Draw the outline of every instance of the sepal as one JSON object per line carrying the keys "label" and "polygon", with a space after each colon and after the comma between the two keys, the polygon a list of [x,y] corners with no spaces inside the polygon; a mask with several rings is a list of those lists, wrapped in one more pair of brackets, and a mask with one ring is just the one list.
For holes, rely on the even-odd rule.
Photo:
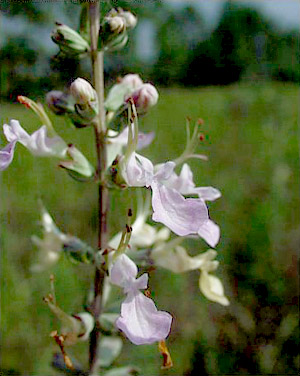
{"label": "sepal", "polygon": [[51,38],[60,48],[60,53],[67,56],[73,56],[82,57],[89,52],[90,48],[88,43],[81,35],[71,28],[66,25],[60,23],[56,23],[56,26],[52,33]]}
{"label": "sepal", "polygon": [[90,164],[86,158],[74,145],[70,144],[67,150],[67,155],[71,160],[65,160],[60,162],[59,166],[65,169],[69,172],[70,176],[77,180],[82,181],[91,180],[94,176],[95,171],[93,166]]}

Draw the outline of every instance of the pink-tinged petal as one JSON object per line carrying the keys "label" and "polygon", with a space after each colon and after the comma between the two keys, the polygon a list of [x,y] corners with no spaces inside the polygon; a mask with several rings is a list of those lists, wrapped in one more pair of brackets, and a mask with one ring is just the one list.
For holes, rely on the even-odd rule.
{"label": "pink-tinged petal", "polygon": [[122,254],[117,258],[112,267],[110,274],[110,278],[112,283],[121,287],[124,287],[128,280],[135,280],[136,276],[137,276],[138,270],[136,265],[129,257],[124,254]]}
{"label": "pink-tinged petal", "polygon": [[121,316],[117,319],[116,324],[119,329],[122,330],[129,340],[136,345],[151,344],[165,339],[168,335],[170,331],[172,321],[172,317],[169,313],[162,311],[158,311],[153,301],[140,292],[130,293],[122,304],[121,309]]}
{"label": "pink-tinged petal", "polygon": [[153,214],[152,219],[157,222],[161,222],[179,236],[185,236],[191,234],[197,234],[199,229],[208,219],[208,210],[203,200],[194,198],[184,198],[180,193],[173,189],[164,186],[156,182],[151,185],[152,191],[152,200]]}
{"label": "pink-tinged petal", "polygon": [[137,150],[140,150],[146,147],[151,144],[155,136],[155,132],[144,133],[140,132],[139,131],[138,137]]}
{"label": "pink-tinged petal", "polygon": [[[137,150],[144,148],[150,144],[153,140],[155,135],[154,132],[146,133],[139,132],[138,137]],[[119,144],[123,146],[126,146],[128,141],[128,125],[119,135],[108,140],[110,141],[110,142],[115,144]]]}
{"label": "pink-tinged petal", "polygon": [[135,153],[132,153],[125,167],[124,176],[126,182],[129,186],[136,187],[141,187],[145,186],[148,187],[152,183],[153,177],[153,166],[152,162],[148,159],[142,156]]}
{"label": "pink-tinged petal", "polygon": [[199,196],[201,198],[206,201],[213,201],[220,197],[221,197],[221,193],[218,189],[211,187],[198,187],[196,188],[195,189],[195,194],[196,192]]}
{"label": "pink-tinged petal", "polygon": [[30,136],[21,126],[17,120],[11,120],[10,125],[4,124],[3,129],[4,129],[4,133],[8,141],[13,142],[18,141],[28,149],[33,155],[38,156],[51,156],[64,157],[67,150],[67,146],[61,138],[57,136],[51,138],[47,137],[47,127],[44,125]]}
{"label": "pink-tinged petal", "polygon": [[27,146],[27,143],[30,138],[29,134],[25,131],[17,120],[11,120],[9,125],[4,123],[3,127],[3,131],[6,138],[8,142],[10,142],[17,141],[21,143],[25,146]]}
{"label": "pink-tinged petal", "polygon": [[137,267],[133,261],[129,257],[122,253],[116,260],[111,269],[110,276],[111,283],[119,286],[123,288],[125,293],[137,291],[140,289],[146,289],[148,285],[148,275],[144,274],[136,280],[136,278],[138,271]]}
{"label": "pink-tinged petal", "polygon": [[30,140],[26,146],[34,156],[56,156],[61,157],[65,155],[67,150],[67,146],[61,138],[57,136],[51,138],[47,137],[47,128],[44,124],[41,128],[36,131],[30,136]]}
{"label": "pink-tinged petal", "polygon": [[0,171],[4,170],[9,166],[13,159],[15,146],[16,145],[16,141],[13,141],[8,144],[1,150],[0,151]]}
{"label": "pink-tinged petal", "polygon": [[157,171],[154,176],[157,181],[168,180],[173,173],[174,169],[176,166],[176,165],[173,161],[169,161],[165,163],[161,165],[160,165]]}
{"label": "pink-tinged petal", "polygon": [[176,190],[180,193],[185,195],[188,194],[194,194],[195,185],[193,181],[193,175],[191,170],[188,164],[184,164],[182,168],[179,177],[174,171],[173,174],[163,183],[167,186]]}
{"label": "pink-tinged petal", "polygon": [[220,230],[219,226],[209,219],[208,219],[199,227],[198,232],[197,230],[199,236],[203,238],[211,247],[215,247],[218,243],[220,238]]}

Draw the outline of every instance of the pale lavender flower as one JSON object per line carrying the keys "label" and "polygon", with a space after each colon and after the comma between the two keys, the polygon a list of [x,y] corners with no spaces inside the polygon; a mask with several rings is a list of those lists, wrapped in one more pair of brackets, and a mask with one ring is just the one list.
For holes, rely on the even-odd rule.
{"label": "pale lavender flower", "polygon": [[64,157],[67,150],[67,146],[61,138],[57,136],[51,137],[51,138],[47,136],[47,128],[45,124],[39,129],[30,135],[21,127],[19,121],[15,120],[11,120],[9,125],[4,123],[3,128],[4,134],[9,144],[5,148],[1,150],[0,155],[0,169],[2,170],[8,167],[11,162],[13,158],[15,145],[17,141],[18,142],[25,146],[33,155],[38,156],[49,156]]}
{"label": "pale lavender flower", "polygon": [[[128,140],[128,125],[123,131],[118,134],[114,130],[109,130],[108,134],[107,161],[107,165],[111,165],[115,158],[122,153],[123,148],[127,146]],[[154,132],[144,133],[140,131],[138,135],[137,150],[142,149],[146,147],[151,144],[155,136]]]}
{"label": "pale lavender flower", "polygon": [[127,296],[121,307],[121,315],[116,322],[117,327],[124,332],[128,339],[136,345],[149,344],[163,340],[167,337],[170,331],[172,321],[172,317],[169,313],[162,311],[158,311],[153,301],[142,293],[139,289],[146,289],[148,284],[148,275],[144,274],[140,277],[136,279],[138,271],[137,267],[133,261],[124,254],[117,258],[111,269],[110,276],[110,282],[123,288],[124,292]]}
{"label": "pale lavender flower", "polygon": [[[146,186],[152,188],[152,202],[153,214],[152,219],[157,222],[161,222],[179,236],[184,236],[193,234],[197,234],[205,240],[210,246],[215,247],[219,240],[220,234],[219,228],[214,222],[210,220],[205,202],[202,198],[186,198],[181,194],[181,189],[177,190],[172,187],[172,178],[174,174],[175,163],[170,161],[160,165],[155,171],[152,162],[148,159],[134,152],[129,157],[123,169],[123,176],[126,182],[129,186],[138,187]],[[184,181],[183,176],[181,184],[184,188],[191,185],[190,178]],[[168,187],[167,183],[171,177],[171,187]]]}
{"label": "pale lavender flower", "polygon": [[171,188],[173,188],[179,192],[184,195],[190,195],[197,194],[201,198],[206,201],[213,201],[222,196],[218,189],[211,187],[196,187],[193,178],[193,174],[188,164],[184,163],[181,170],[180,175],[177,175],[174,171],[167,181],[165,181],[165,185]]}

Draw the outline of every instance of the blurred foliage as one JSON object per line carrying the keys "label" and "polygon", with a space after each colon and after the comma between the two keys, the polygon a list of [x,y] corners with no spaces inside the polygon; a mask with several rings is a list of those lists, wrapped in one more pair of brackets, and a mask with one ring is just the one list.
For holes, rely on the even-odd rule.
{"label": "blurred foliage", "polygon": [[[228,1],[225,5],[218,25],[214,31],[208,33],[203,18],[197,9],[188,4],[181,7],[172,7],[168,3],[152,1],[146,3],[136,1],[113,0],[102,3],[102,17],[113,6],[132,10],[139,18],[138,27],[133,32],[125,50],[107,54],[105,61],[106,80],[110,81],[114,77],[133,71],[142,74],[144,79],[166,86],[182,85],[189,86],[221,85],[228,84],[241,80],[271,80],[300,82],[300,66],[299,31],[284,33],[279,31],[272,25],[257,11],[235,1]],[[87,62],[73,59],[62,60],[57,57],[52,57],[50,70],[37,71],[36,66],[49,60],[47,50],[43,49],[32,40],[32,32],[18,37],[8,37],[2,49],[0,56],[1,97],[14,100],[17,94],[27,94],[27,87],[31,86],[31,94],[35,97],[51,89],[65,86],[78,75],[89,79]],[[3,2],[1,11],[8,17],[23,17],[31,21],[35,20],[49,29],[55,20],[39,2],[27,1],[23,9],[23,2]],[[79,14],[79,2],[52,5],[62,13]],[[155,52],[153,56],[148,57],[144,55],[144,41],[140,39],[140,33],[150,36]],[[79,23],[76,19],[75,28],[79,31]],[[139,41],[138,50],[135,44]],[[37,57],[32,61],[33,56]]]}
{"label": "blurred foliage", "polygon": [[[265,84],[247,84],[243,83],[226,87],[160,90],[160,100],[151,113],[140,121],[143,131],[156,131],[156,140],[146,153],[155,163],[177,157],[184,147],[185,131],[185,118],[188,114],[195,120],[200,116],[206,121],[202,128],[205,138],[199,150],[209,156],[209,162],[191,161],[196,185],[211,185],[220,189],[223,197],[210,204],[212,219],[221,226],[222,238],[217,248],[220,265],[218,275],[222,280],[231,303],[228,308],[207,301],[198,290],[198,271],[180,275],[159,269],[150,275],[150,284],[154,300],[160,308],[171,312],[175,318],[168,344],[174,363],[174,368],[167,371],[160,370],[161,360],[156,345],[134,346],[125,340],[125,349],[115,365],[133,364],[142,369],[144,376],[163,375],[198,375],[267,374],[296,375],[299,367],[298,292],[297,256],[300,242],[299,159],[297,140],[298,102],[299,90],[296,85],[279,83]],[[35,258],[35,249],[30,240],[31,235],[37,233],[39,216],[35,199],[42,196],[44,203],[62,231],[76,235],[92,246],[96,243],[97,191],[92,184],[85,184],[71,180],[65,172],[56,168],[54,159],[35,158],[18,144],[13,164],[2,175],[2,202],[1,211],[2,237],[2,367],[23,375],[58,375],[50,367],[52,354],[57,349],[48,334],[58,325],[41,298],[49,292],[48,274],[55,273],[57,301],[69,314],[81,310],[90,281],[91,269],[89,265],[75,266],[65,259],[48,272],[33,275],[28,271]],[[52,116],[57,131],[66,141],[76,144],[91,161],[95,161],[95,150],[91,145],[92,129],[75,130],[67,125],[61,117]],[[114,192],[111,198],[110,230],[112,235],[125,224],[128,205],[132,205],[130,190]],[[3,105],[0,117],[1,124],[16,117],[29,133],[39,126],[34,114],[20,105]],[[192,256],[207,249],[204,241],[185,240],[187,248]],[[69,350],[83,365],[87,356],[86,343]]]}

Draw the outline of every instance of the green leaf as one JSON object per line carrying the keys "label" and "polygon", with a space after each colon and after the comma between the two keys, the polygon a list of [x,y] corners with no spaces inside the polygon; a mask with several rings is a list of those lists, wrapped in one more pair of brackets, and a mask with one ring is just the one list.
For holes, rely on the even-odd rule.
{"label": "green leaf", "polygon": [[99,359],[99,366],[102,367],[109,367],[112,363],[119,355],[121,351],[123,345],[122,340],[118,337],[107,336],[103,336],[100,342],[99,351],[100,354]]}
{"label": "green leaf", "polygon": [[131,93],[132,89],[126,84],[118,83],[120,84],[115,84],[110,90],[108,94],[107,98],[105,102],[105,108],[109,111],[116,111],[121,107],[124,102],[124,98],[126,95]]}
{"label": "green leaf", "polygon": [[140,374],[140,370],[135,367],[131,366],[126,366],[124,367],[114,368],[105,373],[104,376],[136,376]]}

